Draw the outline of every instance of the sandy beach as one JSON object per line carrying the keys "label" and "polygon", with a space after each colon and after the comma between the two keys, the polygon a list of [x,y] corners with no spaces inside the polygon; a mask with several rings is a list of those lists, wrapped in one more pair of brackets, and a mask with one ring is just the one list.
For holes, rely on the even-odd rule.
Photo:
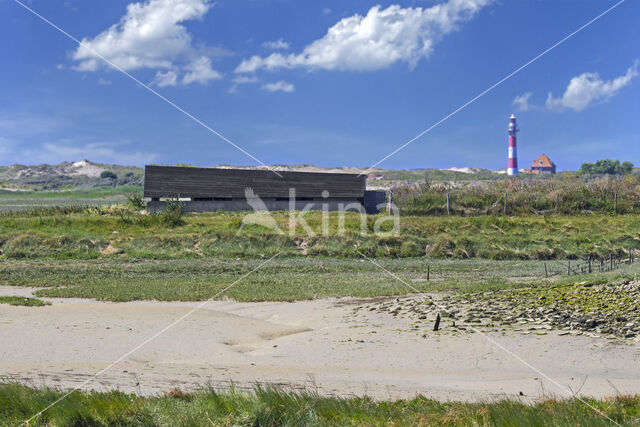
{"label": "sandy beach", "polygon": [[[406,319],[366,310],[352,310],[370,301],[343,298],[286,303],[244,303],[221,301],[209,303],[96,378],[92,376],[194,308],[199,303],[153,302],[106,303],[76,299],[49,299],[53,304],[45,307],[18,307],[0,304],[0,377],[37,386],[76,387],[91,379],[83,388],[100,390],[115,389],[149,395],[165,392],[176,387],[184,391],[207,385],[218,387],[250,387],[257,382],[309,389],[328,395],[368,395],[378,399],[410,398],[418,394],[442,400],[476,401],[510,397],[533,401],[542,397],[568,397],[566,392],[477,333],[448,333],[446,322],[441,331],[412,330]],[[640,392],[640,351],[635,343],[623,343],[583,336],[559,336],[556,330],[544,335],[525,335],[507,332],[488,332],[491,338],[569,390],[579,394],[600,397]],[[2,287],[0,294],[30,296],[31,289]]]}

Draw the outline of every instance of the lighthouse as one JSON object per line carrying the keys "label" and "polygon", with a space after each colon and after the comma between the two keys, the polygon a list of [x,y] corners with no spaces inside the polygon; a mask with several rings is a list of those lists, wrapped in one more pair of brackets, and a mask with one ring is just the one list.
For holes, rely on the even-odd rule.
{"label": "lighthouse", "polygon": [[508,166],[507,175],[518,175],[517,150],[517,134],[519,130],[516,120],[515,115],[511,114],[508,127],[509,142],[508,157]]}

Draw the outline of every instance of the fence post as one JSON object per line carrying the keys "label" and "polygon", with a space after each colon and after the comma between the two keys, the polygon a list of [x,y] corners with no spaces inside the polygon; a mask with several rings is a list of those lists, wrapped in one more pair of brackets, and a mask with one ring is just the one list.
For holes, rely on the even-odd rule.
{"label": "fence post", "polygon": [[557,193],[556,192],[555,209],[556,214],[558,214],[559,210],[559,194]]}
{"label": "fence post", "polygon": [[631,249],[630,247],[628,251],[629,259],[629,264],[631,264],[632,260],[632,254]]}
{"label": "fence post", "polygon": [[450,196],[448,191],[446,194],[446,200],[447,214],[450,215]]}
{"label": "fence post", "polygon": [[592,273],[592,268],[591,257],[589,254],[588,261],[588,273]]}
{"label": "fence post", "polygon": [[507,210],[507,199],[508,195],[507,191],[505,191],[504,196],[504,207],[503,212],[506,216]]}
{"label": "fence post", "polygon": [[618,195],[618,192],[615,192],[614,199],[614,213],[617,213]]}
{"label": "fence post", "polygon": [[611,252],[610,257],[610,270],[613,270],[613,255]]}
{"label": "fence post", "polygon": [[544,263],[545,277],[549,278],[548,277],[548,272],[546,262]]}
{"label": "fence post", "polygon": [[568,270],[567,275],[570,275],[571,274],[570,261],[569,259],[568,262]]}
{"label": "fence post", "polygon": [[427,265],[427,281],[431,280],[430,279],[430,267],[431,266]]}

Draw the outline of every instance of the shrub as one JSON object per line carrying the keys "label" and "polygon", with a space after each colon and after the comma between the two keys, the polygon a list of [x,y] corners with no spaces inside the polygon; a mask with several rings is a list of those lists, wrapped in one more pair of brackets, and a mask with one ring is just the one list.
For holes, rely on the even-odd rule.
{"label": "shrub", "polygon": [[170,227],[183,225],[184,223],[182,218],[183,212],[183,203],[179,201],[179,197],[174,199],[167,199],[167,205],[166,209],[162,214],[163,222]]}
{"label": "shrub", "polygon": [[595,163],[583,163],[580,168],[579,172],[582,174],[598,174],[621,175],[631,173],[633,167],[633,163],[627,161],[620,163],[619,160],[604,159],[596,161]]}
{"label": "shrub", "polygon": [[135,210],[139,211],[145,209],[146,205],[143,198],[141,194],[137,193],[132,193],[128,195],[127,196],[128,204]]}
{"label": "shrub", "polygon": [[127,224],[129,225],[134,223],[134,218],[129,210],[125,208],[121,209],[117,209],[116,213],[118,215],[119,219],[123,224]]}
{"label": "shrub", "polygon": [[100,177],[102,179],[118,180],[117,179],[117,174],[111,171],[106,170],[101,172]]}

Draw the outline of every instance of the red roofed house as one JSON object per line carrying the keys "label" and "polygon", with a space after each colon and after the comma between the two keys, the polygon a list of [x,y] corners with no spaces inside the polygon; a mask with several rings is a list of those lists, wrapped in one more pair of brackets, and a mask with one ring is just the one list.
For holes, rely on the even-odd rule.
{"label": "red roofed house", "polygon": [[536,174],[546,174],[544,173],[555,174],[556,172],[556,165],[551,161],[547,155],[543,153],[540,157],[533,162],[531,166],[531,173]]}

